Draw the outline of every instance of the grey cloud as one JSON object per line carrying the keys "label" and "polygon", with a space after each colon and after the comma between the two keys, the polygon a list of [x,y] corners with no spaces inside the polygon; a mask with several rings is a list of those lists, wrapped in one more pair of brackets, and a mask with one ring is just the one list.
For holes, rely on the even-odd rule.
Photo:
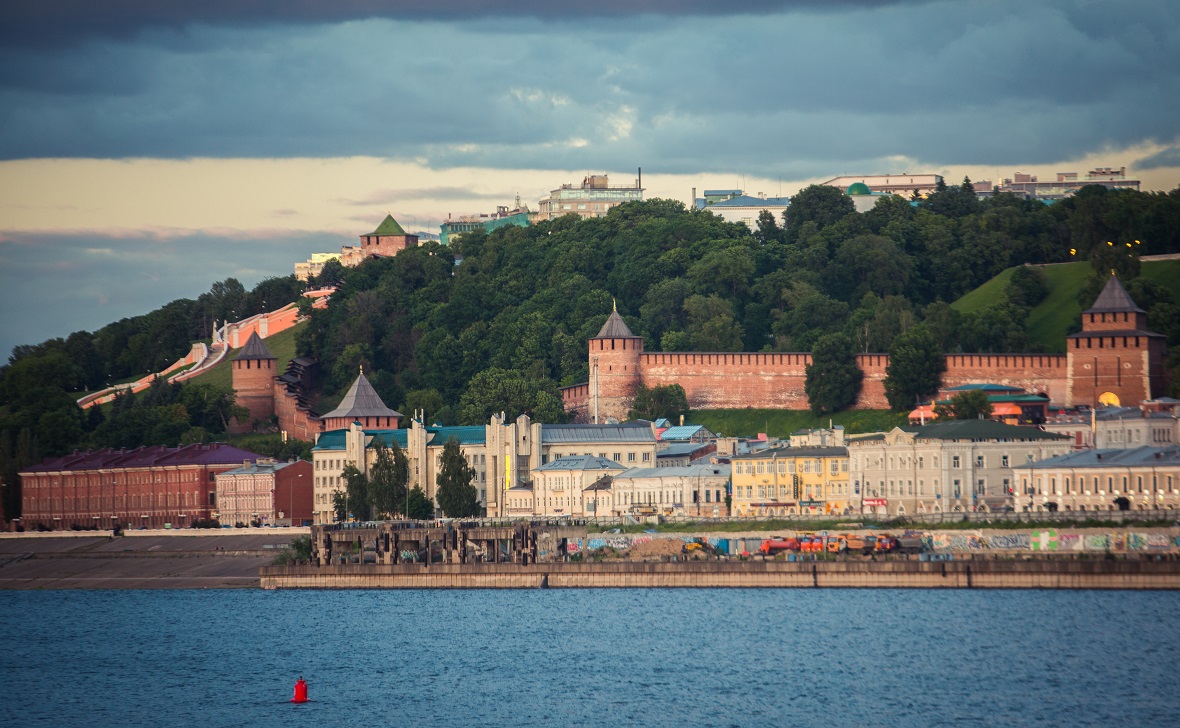
{"label": "grey cloud", "polygon": [[[748,16],[728,15],[598,22],[587,28],[559,27],[528,16],[509,21],[448,23],[375,20],[342,24],[249,29],[204,27],[142,33],[134,43],[97,42],[58,51],[12,48],[0,52],[0,79],[0,158],[51,156],[385,156],[445,167],[473,165],[506,168],[625,169],[636,167],[672,173],[732,168],[769,177],[838,174],[866,161],[902,157],[926,164],[1035,164],[1143,142],[1169,143],[1180,137],[1180,79],[1162,59],[1180,57],[1180,4],[1162,2],[1025,4],[934,3]],[[463,190],[431,191],[420,197],[472,198]],[[389,201],[410,199],[407,185],[390,191]]]}
{"label": "grey cloud", "polygon": [[1180,146],[1171,146],[1156,153],[1135,161],[1132,166],[1137,169],[1143,170],[1170,167],[1180,167]]}
{"label": "grey cloud", "polygon": [[516,193],[502,191],[490,192],[481,192],[461,187],[447,186],[432,187],[380,189],[361,199],[340,199],[343,203],[355,206],[368,206],[394,204],[407,201],[422,200],[470,200],[474,199],[497,200],[508,200]]}
{"label": "grey cloud", "polygon": [[0,320],[0,361],[5,361],[13,346],[38,342],[80,330],[94,330],[121,318],[144,314],[176,298],[193,298],[208,290],[211,283],[234,275],[249,289],[264,277],[290,275],[294,262],[318,251],[339,248],[341,237],[328,233],[277,234],[269,237],[194,234],[165,240],[143,235],[124,237],[88,235],[7,234],[0,242],[0,310],[7,312]]}
{"label": "grey cloud", "polygon": [[57,0],[53,2],[12,2],[0,4],[0,44],[57,46],[93,38],[128,39],[147,29],[180,29],[195,25],[234,27],[255,27],[277,24],[307,24],[338,23],[378,18],[446,22],[497,19],[533,18],[556,23],[601,18],[629,18],[646,15],[670,17],[683,16],[756,15],[793,9],[832,12],[845,8],[882,6],[910,0],[732,0],[722,3],[711,0],[612,0],[556,6],[551,2],[519,0],[509,3],[498,0],[337,0],[291,0],[278,4],[264,0],[203,0],[199,2],[160,2],[156,0],[109,0],[100,4],[87,0]]}

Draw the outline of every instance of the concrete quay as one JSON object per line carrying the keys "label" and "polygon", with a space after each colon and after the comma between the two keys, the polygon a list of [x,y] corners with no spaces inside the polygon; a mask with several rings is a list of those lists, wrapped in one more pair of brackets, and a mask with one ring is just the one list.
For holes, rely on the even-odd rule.
{"label": "concrete quay", "polygon": [[321,566],[267,566],[260,570],[261,588],[384,589],[583,588],[981,588],[1004,589],[1180,589],[1180,560],[1072,560],[1045,558],[1028,560],[994,560],[934,562],[904,560],[890,561],[789,562],[737,561],[509,564],[340,564]]}

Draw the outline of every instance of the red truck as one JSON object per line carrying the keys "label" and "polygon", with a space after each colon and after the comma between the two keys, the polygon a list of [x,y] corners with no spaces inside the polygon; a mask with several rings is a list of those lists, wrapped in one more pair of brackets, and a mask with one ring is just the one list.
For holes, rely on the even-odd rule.
{"label": "red truck", "polygon": [[775,536],[762,542],[759,548],[760,554],[771,556],[788,551],[799,551],[800,547],[800,541],[795,538],[787,538]]}

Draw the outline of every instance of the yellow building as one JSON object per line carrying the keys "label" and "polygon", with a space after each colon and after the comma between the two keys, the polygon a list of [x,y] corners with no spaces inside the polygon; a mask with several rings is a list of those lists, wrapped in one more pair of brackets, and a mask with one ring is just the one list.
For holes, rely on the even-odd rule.
{"label": "yellow building", "polygon": [[845,513],[850,506],[848,452],[846,447],[782,447],[751,454],[734,456],[731,460],[733,489],[731,512],[738,517],[777,516],[804,514],[824,515]]}

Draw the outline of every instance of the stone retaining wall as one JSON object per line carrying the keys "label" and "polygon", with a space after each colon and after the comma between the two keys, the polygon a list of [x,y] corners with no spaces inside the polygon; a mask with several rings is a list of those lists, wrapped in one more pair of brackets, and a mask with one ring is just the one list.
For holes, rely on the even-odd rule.
{"label": "stone retaining wall", "polygon": [[551,564],[530,566],[500,565],[345,565],[322,567],[265,567],[260,570],[261,586],[266,589],[295,588],[816,588],[1028,588],[1061,589],[1180,589],[1180,561],[1129,560],[1123,561],[1046,559],[1011,561],[988,560],[951,562],[889,561],[821,562],[695,562]]}

